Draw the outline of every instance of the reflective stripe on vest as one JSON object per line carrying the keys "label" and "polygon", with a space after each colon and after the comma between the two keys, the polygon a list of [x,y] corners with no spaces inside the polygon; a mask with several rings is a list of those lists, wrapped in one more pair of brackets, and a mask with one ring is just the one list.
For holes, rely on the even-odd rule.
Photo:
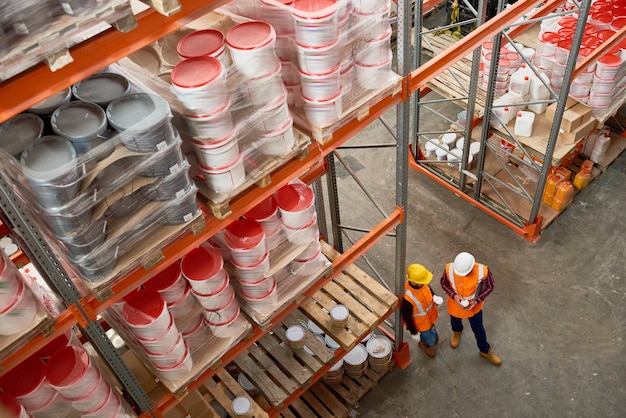
{"label": "reflective stripe on vest", "polygon": [[407,296],[413,301],[414,305],[417,309],[418,313],[413,313],[412,317],[418,317],[425,316],[432,307],[433,306],[433,302],[431,302],[429,306],[424,310],[421,304],[412,292],[408,290],[405,290],[405,296]]}
{"label": "reflective stripe on vest", "polygon": [[[449,281],[453,290],[458,294],[455,282],[454,273],[453,263],[449,263],[448,274]],[[483,265],[478,263],[478,279],[476,289],[478,289],[484,277],[484,270],[485,270]],[[468,297],[461,297],[465,300],[471,301],[479,295],[474,294]]]}

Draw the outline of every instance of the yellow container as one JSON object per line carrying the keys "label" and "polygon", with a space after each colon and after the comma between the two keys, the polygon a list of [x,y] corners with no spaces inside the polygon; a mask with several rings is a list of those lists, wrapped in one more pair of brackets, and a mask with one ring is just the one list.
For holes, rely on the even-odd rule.
{"label": "yellow container", "polygon": [[565,181],[560,184],[554,196],[552,204],[552,208],[557,211],[562,211],[572,200],[576,192],[576,190],[570,182]]}

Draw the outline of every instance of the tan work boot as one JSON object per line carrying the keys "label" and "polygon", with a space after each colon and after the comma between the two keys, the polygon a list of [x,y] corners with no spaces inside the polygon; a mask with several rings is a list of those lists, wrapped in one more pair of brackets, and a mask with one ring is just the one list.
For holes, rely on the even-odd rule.
{"label": "tan work boot", "polygon": [[502,360],[494,353],[493,352],[491,347],[487,353],[480,352],[480,356],[481,356],[487,359],[493,364],[497,366],[499,366],[502,364]]}
{"label": "tan work boot", "polygon": [[422,340],[421,342],[420,340],[419,345],[425,352],[429,357],[434,357],[436,356],[436,352],[434,348],[429,346],[425,343]]}
{"label": "tan work boot", "polygon": [[450,340],[450,344],[452,348],[457,348],[460,342],[462,334],[462,330],[461,332],[453,332],[453,333]]}

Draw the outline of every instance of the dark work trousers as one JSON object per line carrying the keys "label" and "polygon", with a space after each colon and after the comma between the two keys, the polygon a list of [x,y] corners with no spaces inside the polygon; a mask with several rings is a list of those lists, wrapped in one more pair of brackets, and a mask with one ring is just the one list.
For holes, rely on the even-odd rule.
{"label": "dark work trousers", "polygon": [[[482,310],[470,318],[469,319],[470,325],[475,336],[478,348],[481,352],[486,353],[489,351],[490,346],[487,341],[486,334],[483,324],[483,319]],[[463,326],[461,318],[450,316],[451,323],[451,327],[454,332],[459,332],[463,331]]]}

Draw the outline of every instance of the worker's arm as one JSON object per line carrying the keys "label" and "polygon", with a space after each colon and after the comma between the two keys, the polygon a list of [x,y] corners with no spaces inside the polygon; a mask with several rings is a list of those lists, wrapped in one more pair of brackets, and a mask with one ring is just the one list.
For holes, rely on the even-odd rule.
{"label": "worker's arm", "polygon": [[413,335],[417,333],[418,331],[415,326],[412,318],[413,312],[413,307],[410,302],[403,298],[401,310],[402,317],[408,331]]}
{"label": "worker's arm", "polygon": [[480,294],[475,299],[476,303],[480,303],[484,301],[487,296],[492,292],[495,284],[492,276],[491,271],[488,270],[488,274],[487,275],[482,281],[482,286]]}
{"label": "worker's arm", "polygon": [[441,277],[440,282],[441,286],[444,291],[450,298],[454,299],[454,297],[456,293],[452,287],[447,276],[447,273],[445,269]]}

